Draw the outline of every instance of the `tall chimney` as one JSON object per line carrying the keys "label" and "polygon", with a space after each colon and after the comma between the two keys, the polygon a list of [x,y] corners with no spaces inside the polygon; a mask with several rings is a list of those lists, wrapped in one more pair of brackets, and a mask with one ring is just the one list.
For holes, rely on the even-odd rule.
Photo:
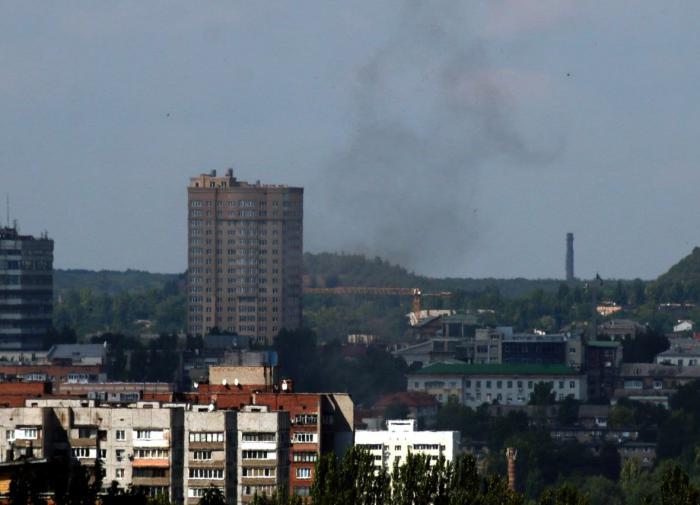
{"label": "tall chimney", "polygon": [[573,233],[567,233],[566,238],[566,281],[570,283],[574,281],[574,249],[573,247],[574,237]]}
{"label": "tall chimney", "polygon": [[517,458],[517,449],[509,446],[506,450],[507,465],[508,471],[508,486],[511,491],[516,491],[516,475],[515,462]]}

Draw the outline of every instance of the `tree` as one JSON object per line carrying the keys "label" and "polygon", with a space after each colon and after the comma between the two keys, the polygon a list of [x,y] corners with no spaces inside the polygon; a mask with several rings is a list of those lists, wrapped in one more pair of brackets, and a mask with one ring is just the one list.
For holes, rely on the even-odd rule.
{"label": "tree", "polygon": [[544,382],[542,381],[535,384],[533,391],[530,396],[530,405],[543,406],[553,405],[555,402],[555,394],[553,391],[553,382]]}
{"label": "tree", "polygon": [[199,502],[199,505],[226,505],[224,494],[219,489],[212,486],[209,489],[205,490],[203,495]]}
{"label": "tree", "polygon": [[579,407],[581,402],[577,400],[571,395],[568,395],[563,401],[559,403],[558,416],[558,421],[561,426],[570,426],[574,424],[578,421]]}
{"label": "tree", "polygon": [[569,484],[565,484],[557,488],[551,489],[547,489],[543,494],[539,501],[539,505],[589,505],[588,498],[576,488]]}

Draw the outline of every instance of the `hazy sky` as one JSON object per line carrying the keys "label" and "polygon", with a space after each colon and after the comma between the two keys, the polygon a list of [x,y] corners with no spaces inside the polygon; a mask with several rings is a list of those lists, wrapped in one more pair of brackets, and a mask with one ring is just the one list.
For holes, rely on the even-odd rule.
{"label": "hazy sky", "polygon": [[576,233],[576,275],[649,278],[660,274],[699,243],[700,129],[700,2],[521,0],[401,2],[396,1],[180,2],[54,2],[0,1],[0,194],[10,193],[13,215],[27,234],[47,230],[56,241],[57,268],[126,269],[179,272],[186,268],[186,187],[189,175],[232,166],[240,179],[305,186],[305,248],[310,251],[341,251],[383,255],[425,275],[563,277],[565,232]]}

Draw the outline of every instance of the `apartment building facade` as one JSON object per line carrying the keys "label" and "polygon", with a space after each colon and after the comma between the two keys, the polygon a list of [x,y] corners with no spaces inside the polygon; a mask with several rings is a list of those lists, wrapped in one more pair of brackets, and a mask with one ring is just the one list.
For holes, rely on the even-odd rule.
{"label": "apartment building facade", "polygon": [[288,483],[289,461],[289,412],[271,411],[267,406],[251,405],[243,408],[238,414],[238,432],[237,436],[238,448],[237,455],[239,463],[238,468],[238,504],[241,505],[252,502],[256,495],[269,497]]}
{"label": "apartment building facade", "polygon": [[184,414],[185,435],[184,440],[184,498],[187,505],[197,504],[208,488],[214,487],[220,490],[228,503],[234,503],[237,491],[237,416],[235,411],[213,411],[210,406],[191,406]]}
{"label": "apartment building facade", "polygon": [[587,397],[587,386],[586,375],[572,368],[561,365],[514,364],[490,365],[472,365],[452,362],[434,364],[407,375],[408,391],[422,391],[431,394],[444,404],[453,398],[460,403],[474,408],[486,403],[496,402],[503,405],[527,405],[536,384],[543,382],[551,384],[553,392],[558,400],[571,396],[575,399],[585,401]]}
{"label": "apartment building facade", "polygon": [[270,343],[281,328],[295,329],[301,326],[303,249],[303,188],[274,185],[252,184],[237,180],[230,168],[224,176],[217,176],[216,171],[191,178],[188,190],[188,333],[204,335],[216,328],[248,337],[253,341]]}
{"label": "apartment building facade", "polygon": [[32,349],[39,348],[42,340],[52,325],[53,294],[53,241],[44,235],[39,238],[27,235],[20,235],[16,227],[0,227],[0,348]]}
{"label": "apartment building facade", "polygon": [[459,448],[461,434],[457,431],[416,431],[415,420],[408,420],[387,420],[387,430],[372,431],[368,430],[358,430],[355,434],[355,445],[364,449],[373,457],[375,466],[391,471],[395,464],[404,465],[409,454],[428,456],[431,465],[435,464],[441,457],[450,462],[454,462]]}

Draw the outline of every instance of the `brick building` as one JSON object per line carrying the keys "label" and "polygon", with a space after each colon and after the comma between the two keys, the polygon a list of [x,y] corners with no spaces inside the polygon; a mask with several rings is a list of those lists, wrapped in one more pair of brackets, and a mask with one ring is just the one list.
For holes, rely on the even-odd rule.
{"label": "brick building", "polygon": [[224,176],[217,176],[216,171],[191,178],[188,190],[188,333],[193,334],[207,334],[214,328],[247,336],[253,340],[270,343],[281,328],[295,329],[301,325],[302,288],[303,214],[303,189],[279,185],[250,184],[236,179],[231,169]]}

